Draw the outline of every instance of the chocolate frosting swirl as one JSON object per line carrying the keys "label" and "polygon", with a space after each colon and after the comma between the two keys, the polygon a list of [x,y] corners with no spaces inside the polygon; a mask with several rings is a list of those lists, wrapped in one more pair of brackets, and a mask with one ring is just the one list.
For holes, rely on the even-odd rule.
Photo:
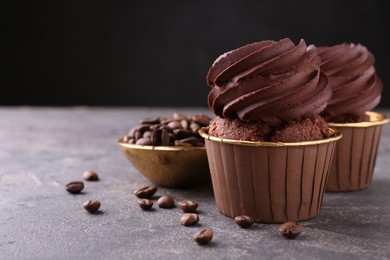
{"label": "chocolate frosting swirl", "polygon": [[371,110],[379,104],[383,87],[381,80],[377,76],[373,65],[375,60],[374,56],[362,44],[345,43],[328,47],[320,47],[316,50],[322,61],[320,67],[328,76],[329,80],[329,84],[333,90],[333,94],[323,114],[327,121],[337,122],[346,120],[350,117],[354,117],[358,118],[367,111]]}
{"label": "chocolate frosting swirl", "polygon": [[207,83],[212,88],[208,97],[208,104],[215,114],[221,117],[232,119],[238,118],[243,121],[251,121],[264,122],[270,125],[277,125],[282,122],[300,118],[309,113],[318,114],[325,108],[332,92],[325,74],[321,73],[319,66],[320,59],[312,45],[307,47],[305,41],[301,40],[297,46],[290,39],[286,38],[279,41],[268,41],[256,42],[226,53],[222,55],[214,62],[207,75]]}

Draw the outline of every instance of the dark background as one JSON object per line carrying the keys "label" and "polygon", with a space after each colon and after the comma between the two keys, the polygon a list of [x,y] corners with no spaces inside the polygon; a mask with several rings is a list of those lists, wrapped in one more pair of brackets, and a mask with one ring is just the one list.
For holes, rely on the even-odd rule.
{"label": "dark background", "polygon": [[389,37],[390,12],[389,1],[354,1],[350,0],[312,1],[168,1],[52,1],[6,1],[2,3],[1,59],[2,63],[0,105],[22,105],[59,106],[77,105],[106,106],[206,106],[208,88],[205,81],[206,73],[213,62],[220,54],[248,43],[270,39],[275,41],[288,36],[296,43],[303,37],[308,44],[331,45],[346,42],[362,43],[376,56],[375,67],[385,86],[380,107],[390,107],[390,76],[387,72],[390,58]]}

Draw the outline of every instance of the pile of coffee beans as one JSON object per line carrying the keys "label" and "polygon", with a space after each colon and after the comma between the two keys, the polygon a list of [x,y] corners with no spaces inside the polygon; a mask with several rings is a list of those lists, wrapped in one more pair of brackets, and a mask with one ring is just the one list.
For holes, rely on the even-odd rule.
{"label": "pile of coffee beans", "polygon": [[[180,208],[185,214],[182,215],[180,219],[180,224],[184,226],[193,226],[199,222],[199,216],[196,212],[198,206],[198,202],[193,200],[183,200],[177,203]],[[137,202],[141,209],[148,211],[152,209],[154,203],[152,202],[153,197],[157,190],[157,186],[146,186],[134,191],[134,194],[137,198]],[[212,240],[213,236],[213,232],[211,228],[206,228],[198,232],[193,236],[194,241],[201,245],[207,244]],[[174,198],[170,195],[164,195],[159,197],[157,201],[157,205],[163,209],[170,209],[175,208],[175,203]]]}
{"label": "pile of coffee beans", "polygon": [[204,140],[198,133],[201,127],[209,126],[211,118],[204,114],[198,114],[186,116],[181,113],[175,112],[171,118],[158,117],[156,118],[145,118],[140,121],[140,125],[132,128],[129,133],[123,136],[122,141],[126,143],[141,145],[164,146],[180,146],[189,147],[204,146]]}
{"label": "pile of coffee beans", "polygon": [[[82,181],[72,181],[68,183],[67,183],[65,187],[65,188],[69,193],[76,194],[80,194],[81,192],[84,188],[84,182]],[[97,200],[88,200],[83,203],[83,208],[90,213],[96,213],[99,209],[101,205],[101,202]],[[90,170],[83,172],[83,176],[84,180],[89,181],[96,181],[100,180],[98,174],[94,171]]]}

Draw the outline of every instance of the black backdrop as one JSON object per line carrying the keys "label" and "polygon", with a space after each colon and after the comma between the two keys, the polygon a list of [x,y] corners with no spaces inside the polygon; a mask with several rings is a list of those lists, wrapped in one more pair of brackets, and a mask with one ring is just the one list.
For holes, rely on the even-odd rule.
{"label": "black backdrop", "polygon": [[83,1],[52,0],[48,1],[7,1],[2,4],[1,61],[3,65],[1,81],[3,91],[0,95],[0,105],[45,105],[152,106],[205,106],[208,90],[205,81],[206,74],[213,61],[222,53],[251,42],[270,39],[276,40],[289,36],[296,43],[303,37],[308,44],[329,45],[345,42],[363,43],[375,56],[377,72],[385,84],[380,107],[390,107],[390,76],[387,72],[390,56],[389,40],[390,34],[390,1],[369,0],[289,1],[270,0],[254,1],[150,1]]}

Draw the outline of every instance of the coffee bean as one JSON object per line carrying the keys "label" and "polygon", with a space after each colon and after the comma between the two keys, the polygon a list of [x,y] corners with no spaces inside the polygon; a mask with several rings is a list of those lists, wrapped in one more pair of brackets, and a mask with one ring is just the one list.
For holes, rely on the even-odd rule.
{"label": "coffee bean", "polygon": [[184,226],[188,226],[196,224],[198,221],[199,223],[199,216],[197,214],[193,213],[187,213],[183,215],[182,214],[181,220],[181,224]]}
{"label": "coffee bean", "polygon": [[135,141],[136,139],[138,141],[141,137],[142,139],[142,133],[138,130],[136,130],[134,134]]}
{"label": "coffee bean", "polygon": [[206,228],[196,233],[193,238],[198,244],[203,245],[207,244],[212,240],[213,236],[213,232],[211,228]]}
{"label": "coffee bean", "polygon": [[160,197],[157,202],[157,205],[161,208],[173,208],[175,207],[175,203],[173,197],[169,195],[165,195],[161,197]]}
{"label": "coffee bean", "polygon": [[135,140],[136,139],[132,138],[127,142],[130,144],[135,144]]}
{"label": "coffee bean", "polygon": [[173,132],[175,135],[177,139],[181,139],[189,137],[193,135],[194,133],[189,130],[181,129],[174,129]]}
{"label": "coffee bean", "polygon": [[124,135],[122,139],[123,142],[128,143],[129,139],[130,140],[128,136],[126,135]]}
{"label": "coffee bean", "polygon": [[134,136],[135,132],[139,129],[137,127],[133,127],[129,132],[128,135],[131,139],[133,137],[134,139]]}
{"label": "coffee bean", "polygon": [[143,138],[150,138],[151,136],[151,131],[147,130],[149,131],[145,131],[143,134]]}
{"label": "coffee bean", "polygon": [[302,227],[299,223],[295,222],[287,222],[280,225],[279,230],[282,235],[287,238],[292,239],[296,238],[302,231]]}
{"label": "coffee bean", "polygon": [[152,142],[150,138],[141,138],[137,140],[135,144],[138,145],[152,145]]}
{"label": "coffee bean", "polygon": [[185,117],[182,113],[176,112],[173,113],[173,118],[177,120],[183,119]]}
{"label": "coffee bean", "polygon": [[194,132],[198,132],[201,127],[199,124],[192,122],[190,125],[190,129]]}
{"label": "coffee bean", "polygon": [[96,200],[89,200],[83,203],[83,205],[84,209],[91,213],[95,213],[100,207],[101,205],[100,201]]}
{"label": "coffee bean", "polygon": [[164,146],[169,146],[170,142],[169,132],[165,129],[162,129],[161,138],[161,145]]}
{"label": "coffee bean", "polygon": [[180,123],[183,129],[186,130],[188,129],[189,124],[187,120],[184,119],[180,121]]}
{"label": "coffee bean", "polygon": [[211,120],[207,115],[203,114],[199,114],[192,116],[192,118],[191,119],[196,123],[202,126],[208,126]]}
{"label": "coffee bean", "polygon": [[175,146],[186,147],[192,147],[193,145],[189,143],[182,142],[179,140],[175,140],[174,144]]}
{"label": "coffee bean", "polygon": [[84,183],[81,181],[73,181],[66,184],[66,190],[70,193],[75,194],[79,193],[83,190],[84,186]]}
{"label": "coffee bean", "polygon": [[178,202],[179,207],[181,208],[183,212],[188,213],[192,213],[196,212],[197,206],[198,208],[198,203],[197,201],[189,200],[183,200]]}
{"label": "coffee bean", "polygon": [[140,207],[144,210],[150,210],[152,208],[153,204],[153,202],[151,200],[147,199],[137,199],[137,202]]}
{"label": "coffee bean", "polygon": [[158,118],[145,118],[140,121],[141,124],[156,124],[160,123],[160,118],[156,117]]}
{"label": "coffee bean", "polygon": [[161,145],[162,135],[162,130],[160,129],[157,129],[153,130],[151,137],[151,141],[154,146],[158,146]]}
{"label": "coffee bean", "polygon": [[173,122],[168,123],[168,127],[170,127],[172,129],[177,129],[182,128],[182,126],[180,122],[176,121],[171,121]]}
{"label": "coffee bean", "polygon": [[134,190],[134,195],[138,197],[139,198],[150,198],[156,193],[157,189],[157,187],[155,186],[148,186],[141,188],[135,191]]}
{"label": "coffee bean", "polygon": [[89,171],[85,171],[83,174],[83,178],[88,181],[98,181],[99,179],[99,177],[97,173],[91,170],[87,170]]}
{"label": "coffee bean", "polygon": [[236,216],[235,219],[236,224],[243,228],[247,228],[251,226],[254,222],[254,219],[251,217],[249,216],[243,215],[241,216]]}

